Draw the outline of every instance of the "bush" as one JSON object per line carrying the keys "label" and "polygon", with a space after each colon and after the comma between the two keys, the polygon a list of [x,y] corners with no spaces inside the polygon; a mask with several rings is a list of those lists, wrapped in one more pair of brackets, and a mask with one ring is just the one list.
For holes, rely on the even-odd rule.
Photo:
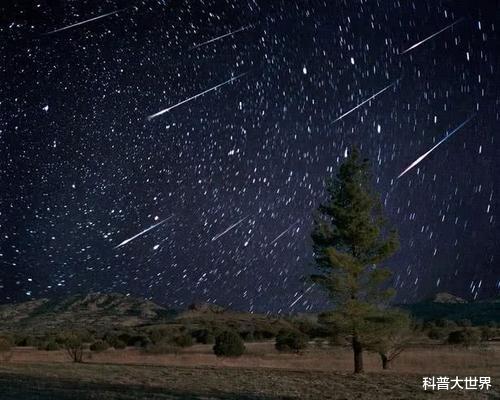
{"label": "bush", "polygon": [[447,342],[450,344],[458,345],[462,345],[467,347],[477,345],[481,340],[481,334],[479,330],[467,328],[459,330],[450,332]]}
{"label": "bush", "polygon": [[56,341],[55,339],[49,339],[49,340],[43,343],[41,343],[38,347],[39,350],[50,351],[56,351],[60,349],[62,347]]}
{"label": "bush", "polygon": [[239,334],[233,331],[224,331],[217,336],[215,340],[215,344],[213,350],[216,356],[221,357],[239,357],[244,353],[245,349],[244,343],[242,339]]}
{"label": "bush", "polygon": [[35,337],[29,336],[25,337],[22,337],[17,340],[16,343],[17,346],[26,347],[37,347],[38,345],[38,341]]}
{"label": "bush", "polygon": [[98,340],[96,341],[90,345],[90,350],[96,352],[102,352],[106,350],[110,347],[108,343],[109,342],[107,342],[103,340]]}
{"label": "bush", "polygon": [[447,334],[445,330],[441,328],[432,328],[428,333],[428,337],[431,339],[437,340],[441,340],[445,339]]}
{"label": "bush", "polygon": [[123,341],[119,339],[116,339],[113,344],[113,347],[116,349],[125,349],[127,346],[127,344]]}
{"label": "bush", "polygon": [[129,337],[129,339],[127,343],[127,345],[131,346],[140,347],[145,347],[150,344],[151,344],[151,340],[147,336],[137,335],[138,336],[133,336]]}
{"label": "bush", "polygon": [[193,345],[193,340],[191,335],[186,334],[182,334],[182,335],[175,336],[173,339],[173,343],[180,347],[189,347]]}
{"label": "bush", "polygon": [[10,339],[6,337],[0,337],[0,352],[6,352],[10,351],[11,347],[12,347],[12,343]]}
{"label": "bush", "polygon": [[272,330],[259,330],[261,331],[256,331],[256,333],[259,332],[260,336],[264,339],[271,339],[275,337],[276,335],[276,331],[273,332]]}
{"label": "bush", "polygon": [[307,337],[299,332],[293,331],[287,331],[281,330],[278,334],[276,338],[275,348],[279,351],[286,351],[299,352],[307,347]]}
{"label": "bush", "polygon": [[193,331],[191,335],[195,338],[198,343],[205,344],[213,344],[215,341],[215,336],[209,330],[205,329],[200,329],[202,330]]}
{"label": "bush", "polygon": [[483,326],[480,328],[481,332],[481,339],[484,341],[488,341],[495,337],[495,330],[489,326]]}
{"label": "bush", "polygon": [[156,355],[165,354],[174,354],[178,353],[179,349],[179,347],[172,344],[168,341],[164,340],[159,342],[153,344],[153,343],[148,344],[145,348],[144,351],[149,354],[158,354]]}
{"label": "bush", "polygon": [[[110,346],[115,348],[116,349],[123,349],[127,347],[127,341],[131,338],[125,334],[111,331],[105,334],[103,340],[107,342]],[[123,338],[122,337],[123,335],[127,336]]]}
{"label": "bush", "polygon": [[247,342],[251,342],[255,341],[255,339],[252,331],[243,331],[245,332],[241,332],[241,336],[244,341]]}

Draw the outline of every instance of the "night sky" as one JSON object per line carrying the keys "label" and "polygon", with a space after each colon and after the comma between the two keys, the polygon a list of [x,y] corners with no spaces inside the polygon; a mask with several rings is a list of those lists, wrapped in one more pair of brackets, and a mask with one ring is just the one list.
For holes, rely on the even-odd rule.
{"label": "night sky", "polygon": [[[469,299],[488,299],[500,294],[498,201],[500,181],[499,123],[500,119],[500,8],[497,1],[393,0],[227,0],[125,1],[42,0],[21,2],[1,1],[0,16],[0,302],[9,302],[98,291],[140,295],[174,307],[185,307],[194,301],[208,301],[245,310],[282,313],[320,309],[326,305],[324,294],[304,278],[315,270],[311,260],[312,212],[325,197],[324,180],[336,172],[350,145],[357,144],[373,164],[374,186],[381,195],[388,218],[400,232],[401,250],[387,263],[393,270],[398,302],[415,302],[442,290]],[[459,126],[456,131],[398,180],[398,175]],[[62,30],[58,30],[99,16],[104,17]]]}

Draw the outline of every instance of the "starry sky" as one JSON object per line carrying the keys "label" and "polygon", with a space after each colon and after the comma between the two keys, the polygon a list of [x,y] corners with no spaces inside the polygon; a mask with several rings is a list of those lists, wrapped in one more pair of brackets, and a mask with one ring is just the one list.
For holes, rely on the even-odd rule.
{"label": "starry sky", "polygon": [[[357,144],[373,164],[373,184],[381,196],[388,218],[400,232],[401,250],[387,263],[393,269],[398,302],[416,302],[442,290],[470,299],[488,299],[500,294],[498,200],[500,160],[498,145],[500,114],[500,9],[498,1],[402,0],[191,0],[153,1],[42,0],[1,2],[0,12],[0,303],[96,291],[128,293],[180,308],[196,301],[208,301],[251,311],[282,313],[322,309],[326,304],[324,295],[303,277],[313,272],[311,242],[312,212],[325,197],[324,179],[336,172],[352,144]],[[443,142],[404,175],[398,175],[445,138]]]}

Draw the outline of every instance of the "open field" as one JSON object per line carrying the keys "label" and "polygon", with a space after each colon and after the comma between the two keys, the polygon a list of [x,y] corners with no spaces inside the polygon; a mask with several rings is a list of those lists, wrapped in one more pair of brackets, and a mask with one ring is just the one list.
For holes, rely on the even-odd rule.
{"label": "open field", "polygon": [[[247,352],[240,358],[217,358],[212,351],[212,345],[196,345],[181,350],[175,354],[146,354],[140,349],[130,347],[124,350],[110,349],[100,353],[86,351],[84,358],[84,362],[96,364],[125,364],[179,366],[194,366],[252,368],[265,368],[349,372],[352,368],[352,353],[349,348],[327,346],[320,348],[312,346],[301,354],[280,353],[275,350],[273,342],[262,342],[258,343],[246,343]],[[476,374],[497,371],[500,376],[500,343],[496,342],[484,347],[465,348],[442,345],[423,345],[406,350],[393,364],[394,371],[402,373],[451,374]],[[39,351],[30,347],[20,348],[13,349],[9,357],[9,363],[67,363],[69,359],[65,351]],[[382,371],[378,355],[366,351],[365,356],[365,371],[370,372]]]}
{"label": "open field", "polygon": [[[137,349],[109,350],[102,353],[86,353],[85,364],[71,364],[63,351],[46,352],[28,348],[17,348],[12,351],[10,360],[0,365],[0,391],[2,400],[131,399],[423,399],[430,398],[441,399],[500,399],[500,344],[492,344],[485,348],[464,349],[447,346],[426,346],[410,349],[401,355],[390,371],[382,371],[377,355],[365,353],[366,374],[354,376],[350,373],[352,366],[352,355],[349,350],[341,347],[311,348],[300,355],[276,353],[269,342],[247,344],[247,354],[237,359],[219,359],[212,355],[210,345],[196,345],[177,354],[147,355]],[[431,375],[457,376],[492,376],[493,389],[488,392],[458,391],[425,393],[421,387],[422,377]]]}

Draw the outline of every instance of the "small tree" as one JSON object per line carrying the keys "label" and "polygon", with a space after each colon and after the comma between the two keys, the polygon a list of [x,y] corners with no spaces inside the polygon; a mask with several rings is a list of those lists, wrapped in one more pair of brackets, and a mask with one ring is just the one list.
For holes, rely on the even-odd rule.
{"label": "small tree", "polygon": [[213,350],[216,356],[221,357],[239,357],[244,353],[245,349],[244,343],[242,339],[238,333],[234,331],[224,331],[217,336],[215,340],[215,345],[213,346]]}
{"label": "small tree", "polygon": [[71,333],[66,336],[64,340],[64,347],[66,350],[68,355],[73,362],[79,363],[83,362],[83,355],[84,345],[82,337],[76,333]]}
{"label": "small tree", "polygon": [[367,344],[367,348],[378,353],[381,360],[383,369],[390,369],[392,362],[403,353],[413,338],[414,334],[409,316],[405,313],[398,310],[385,310],[384,313],[374,320],[374,328],[371,334],[371,338],[366,338]]}
{"label": "small tree", "polygon": [[354,373],[363,372],[363,359],[364,335],[369,334],[374,325],[369,319],[380,314],[380,308],[395,292],[390,289],[381,289],[391,275],[388,270],[374,266],[389,258],[396,251],[398,244],[396,232],[389,230],[383,217],[381,203],[370,187],[370,179],[369,164],[367,160],[361,160],[358,150],[354,148],[349,156],[341,166],[337,175],[327,186],[329,198],[326,203],[319,206],[312,235],[315,261],[320,273],[312,276],[312,280],[324,288],[336,306],[335,311],[323,315],[323,322],[334,324],[350,337],[354,358]]}

